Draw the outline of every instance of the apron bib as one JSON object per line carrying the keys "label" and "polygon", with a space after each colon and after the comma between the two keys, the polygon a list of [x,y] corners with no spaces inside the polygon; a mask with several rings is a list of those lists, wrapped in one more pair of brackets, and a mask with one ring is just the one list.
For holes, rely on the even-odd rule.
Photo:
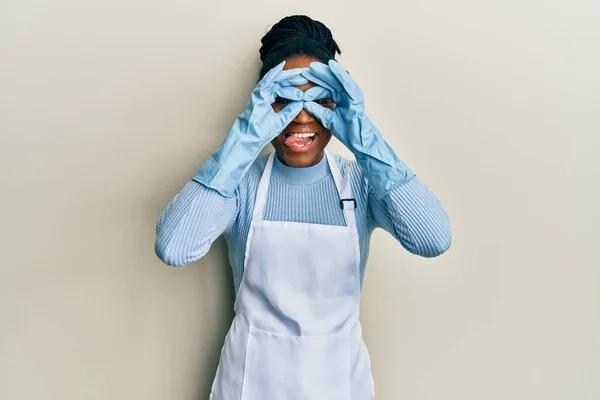
{"label": "apron bib", "polygon": [[275,153],[271,153],[259,184],[254,210],[246,245],[244,273],[234,307],[236,315],[222,349],[220,362],[212,389],[210,400],[374,400],[374,390],[368,353],[363,341],[359,320],[360,284],[360,263],[359,242],[352,196],[348,174],[343,178],[331,155],[325,154],[340,197],[340,205],[344,210],[346,226],[339,226],[263,220],[263,216]]}

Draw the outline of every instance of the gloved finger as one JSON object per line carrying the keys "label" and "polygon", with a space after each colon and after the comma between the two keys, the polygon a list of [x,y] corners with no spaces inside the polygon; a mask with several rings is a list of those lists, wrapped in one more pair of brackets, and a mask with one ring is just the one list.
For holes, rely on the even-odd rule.
{"label": "gloved finger", "polygon": [[289,87],[300,86],[305,84],[309,81],[301,75],[294,75],[275,81],[270,85],[268,90],[271,91],[271,96],[274,100],[275,93],[283,87]]}
{"label": "gloved finger", "polygon": [[301,75],[297,75],[299,76],[295,76],[279,81],[275,82],[274,86],[279,87],[296,86],[300,86],[305,84],[308,83],[308,79]]}
{"label": "gloved finger", "polygon": [[270,84],[274,86],[290,86],[299,85],[307,83],[307,79],[301,75],[305,68],[294,68],[296,69],[283,70],[278,73],[274,78]]}
{"label": "gloved finger", "polygon": [[315,100],[329,98],[333,98],[332,92],[328,89],[322,86],[315,86],[303,92],[302,100],[309,102],[311,102]]}
{"label": "gloved finger", "polygon": [[302,101],[305,92],[293,86],[285,86],[287,87],[282,87],[275,91],[275,96],[280,97],[284,99],[295,101]]}
{"label": "gloved finger", "polygon": [[344,88],[342,84],[337,78],[329,66],[325,64],[318,62],[314,62],[309,65],[308,71],[303,72],[303,76],[305,76],[308,80],[313,82],[320,86],[326,87],[334,92],[340,92],[344,90]]}
{"label": "gloved finger", "polygon": [[271,104],[275,99],[275,92],[276,92],[283,87],[291,87],[298,86],[308,83],[307,79],[301,75],[303,69],[291,69],[289,70],[281,71],[274,79],[269,86],[265,87],[261,90],[264,96],[270,99]]}
{"label": "gloved finger", "polygon": [[339,82],[343,85],[344,89],[352,99],[356,102],[361,101],[363,97],[360,89],[357,84],[347,71],[342,67],[340,63],[334,60],[329,60],[329,67],[332,72],[336,77]]}
{"label": "gloved finger", "polygon": [[274,112],[277,122],[274,126],[274,130],[275,132],[271,132],[272,138],[276,136],[287,126],[295,119],[302,110],[304,104],[300,101],[294,101],[286,105],[280,112]]}
{"label": "gloved finger", "polygon": [[285,87],[290,87],[301,86],[307,83],[308,81],[307,79],[302,76],[297,76],[282,81],[280,82],[275,82],[275,83],[271,85],[270,89],[274,92],[279,90],[280,88]]}
{"label": "gloved finger", "polygon": [[315,92],[319,89],[314,89],[314,91],[304,96],[308,96],[309,102],[319,98],[319,96],[322,98],[327,97],[332,98],[335,103],[343,104],[347,102],[342,97],[348,97],[346,93],[340,85],[341,91],[337,91],[336,88],[330,85],[326,82],[321,80],[315,76],[312,75],[308,72],[302,74],[307,76],[311,82],[319,82],[316,87],[322,88],[328,91],[329,95],[325,96],[323,92],[323,96]]}
{"label": "gloved finger", "polygon": [[334,119],[334,111],[324,107],[314,102],[309,102],[305,101],[303,105],[304,109],[322,123],[324,127],[331,130],[334,127],[332,122]]}
{"label": "gloved finger", "polygon": [[270,85],[278,75],[282,72],[285,65],[285,60],[274,67],[266,73],[260,81],[257,86],[261,87],[265,87]]}
{"label": "gloved finger", "polygon": [[272,83],[272,86],[277,88],[285,86],[298,86],[306,84],[309,81],[304,76],[297,74],[299,75],[294,75],[282,79],[278,79]]}

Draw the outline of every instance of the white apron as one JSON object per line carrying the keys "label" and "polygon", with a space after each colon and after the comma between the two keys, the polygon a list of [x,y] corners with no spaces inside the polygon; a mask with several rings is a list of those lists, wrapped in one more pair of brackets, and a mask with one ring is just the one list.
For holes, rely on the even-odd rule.
{"label": "white apron", "polygon": [[363,341],[359,320],[360,282],[360,259],[358,233],[348,172],[343,179],[332,157],[327,153],[327,160],[340,196],[340,205],[344,210],[346,226],[339,226],[262,220],[275,156],[271,153],[259,184],[254,210],[246,245],[244,273],[234,306],[236,315],[225,340],[217,373],[212,388],[210,400],[374,400],[374,389],[368,353]]}

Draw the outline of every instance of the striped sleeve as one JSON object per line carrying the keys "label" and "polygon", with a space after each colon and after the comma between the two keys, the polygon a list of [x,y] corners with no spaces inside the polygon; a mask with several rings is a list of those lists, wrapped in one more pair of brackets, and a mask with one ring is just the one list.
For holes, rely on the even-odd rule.
{"label": "striped sleeve", "polygon": [[395,237],[405,249],[414,254],[425,257],[436,257],[448,250],[451,244],[451,234],[449,217],[437,198],[416,176],[397,186],[384,196],[381,200],[377,200],[374,195],[370,194],[368,199],[370,215],[373,220],[374,226],[383,228]]}
{"label": "striped sleeve", "polygon": [[157,224],[155,250],[158,257],[167,264],[173,266],[181,266],[195,261],[206,255],[214,241],[235,221],[237,214],[237,201],[235,197],[227,198],[195,181],[190,181],[184,187],[167,206],[161,215]]}

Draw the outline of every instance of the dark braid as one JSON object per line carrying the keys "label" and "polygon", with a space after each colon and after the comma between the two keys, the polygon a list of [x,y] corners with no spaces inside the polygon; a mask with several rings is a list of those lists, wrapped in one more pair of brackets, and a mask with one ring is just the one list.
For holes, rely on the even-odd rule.
{"label": "dark braid", "polygon": [[333,38],[331,31],[323,23],[314,20],[307,16],[297,15],[286,17],[274,25],[261,39],[260,58],[263,63],[260,73],[260,79],[271,69],[287,58],[294,55],[304,55],[316,58],[320,61],[325,62],[335,58],[336,53],[341,55],[341,50]]}

